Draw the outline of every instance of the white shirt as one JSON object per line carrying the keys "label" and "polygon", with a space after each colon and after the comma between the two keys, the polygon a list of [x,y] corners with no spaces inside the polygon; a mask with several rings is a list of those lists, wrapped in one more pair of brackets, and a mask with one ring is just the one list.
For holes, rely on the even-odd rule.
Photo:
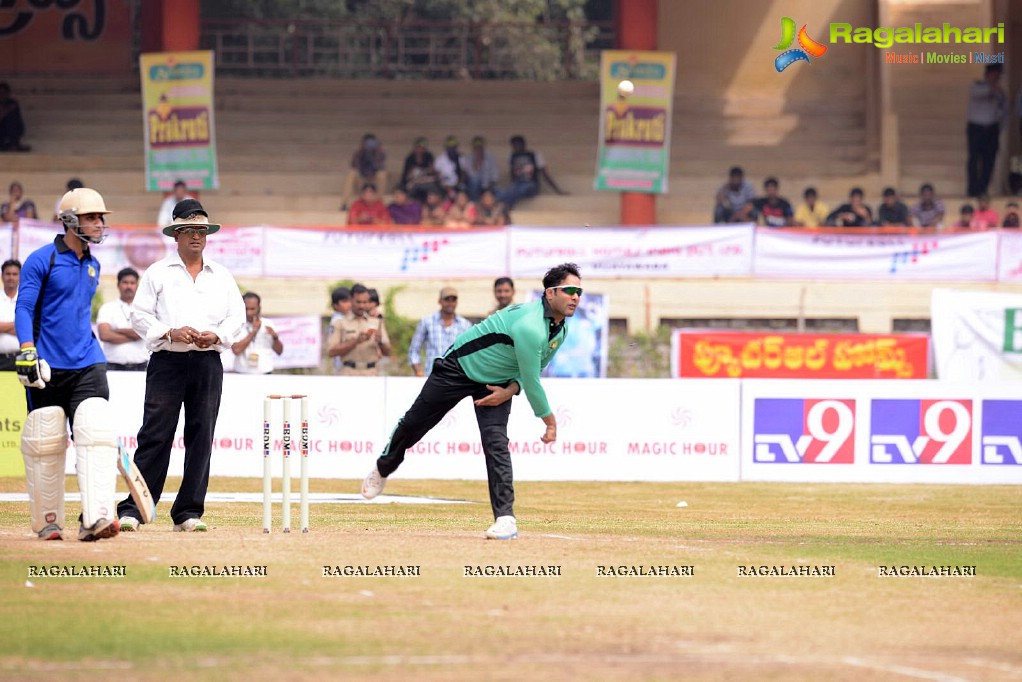
{"label": "white shirt", "polygon": [[[179,201],[173,193],[164,199],[159,210],[157,220],[157,226],[161,228],[165,227],[173,223],[173,210]],[[182,199],[194,198],[187,194]]]}
{"label": "white shirt", "polygon": [[[253,339],[240,355],[235,355],[234,371],[240,373],[264,374],[272,372],[274,368],[274,358],[276,354],[273,349],[274,340],[269,331],[276,329],[263,317],[261,326]],[[251,333],[252,325],[246,321],[244,328],[244,337]]]}
{"label": "white shirt", "polygon": [[[135,364],[147,362],[149,358],[149,353],[143,340],[139,340],[117,344],[99,340],[108,363],[125,364]],[[133,305],[122,300],[105,303],[99,310],[96,322],[97,326],[104,323],[108,324],[114,330],[132,328],[130,315]]]}
{"label": "white shirt", "polygon": [[[446,152],[442,152],[434,161],[434,168],[440,178],[442,185],[449,187],[456,186],[460,181],[454,161],[447,156]],[[468,163],[468,159],[464,155],[459,153],[458,158],[460,168],[464,171]]]}
{"label": "white shirt", "polygon": [[[17,291],[15,291],[14,297],[8,297],[6,293],[0,294],[0,322],[13,322],[15,319],[15,313],[17,297]],[[20,344],[16,334],[6,334],[0,334],[0,352],[5,354],[16,353],[20,350]]]}
{"label": "white shirt", "polygon": [[[194,280],[176,251],[146,269],[141,278],[131,314],[132,327],[145,341],[147,348],[153,352],[164,350],[179,352],[199,350],[223,351],[245,336],[244,326],[246,319],[244,302],[235,280],[227,268],[203,256],[203,267]],[[172,342],[164,337],[170,329],[189,325],[199,331],[212,331],[219,336],[220,344],[202,350],[194,344]]]}

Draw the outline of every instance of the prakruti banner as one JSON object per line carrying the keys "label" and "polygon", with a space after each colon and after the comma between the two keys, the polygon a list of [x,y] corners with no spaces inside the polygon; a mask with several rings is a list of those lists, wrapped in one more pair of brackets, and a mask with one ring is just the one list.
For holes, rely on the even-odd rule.
{"label": "prakruti banner", "polygon": [[738,332],[695,329],[675,329],[672,333],[672,376],[691,378],[770,378],[853,379],[924,379],[928,378],[929,338],[924,334],[893,334],[889,335]]}
{"label": "prakruti banner", "polygon": [[955,381],[994,382],[999,381],[1016,382],[1022,379],[1022,293],[963,291],[942,288],[933,290],[931,301],[931,323],[936,371],[938,378]]}
{"label": "prakruti banner", "polygon": [[213,53],[209,51],[141,54],[140,59],[145,142],[146,191],[171,191],[176,180],[184,180],[189,188],[200,190],[217,189],[219,184],[215,137],[213,94]]}
{"label": "prakruti banner", "polygon": [[601,107],[595,189],[603,190],[667,194],[671,145],[670,139],[676,60],[675,53],[632,51],[603,51],[601,55]]}

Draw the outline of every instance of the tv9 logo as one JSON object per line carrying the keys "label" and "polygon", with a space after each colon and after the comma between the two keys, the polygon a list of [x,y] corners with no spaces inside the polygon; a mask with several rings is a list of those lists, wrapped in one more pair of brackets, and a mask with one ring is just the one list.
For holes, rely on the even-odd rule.
{"label": "tv9 logo", "polygon": [[982,448],[981,463],[985,465],[1022,465],[1022,401],[1012,400],[983,400],[981,439]]}
{"label": "tv9 logo", "polygon": [[874,399],[871,405],[870,462],[874,464],[972,464],[972,400]]}
{"label": "tv9 logo", "polygon": [[833,399],[775,399],[757,398],[754,403],[754,444],[753,461],[759,463],[793,463],[850,464],[854,462],[855,400]]}

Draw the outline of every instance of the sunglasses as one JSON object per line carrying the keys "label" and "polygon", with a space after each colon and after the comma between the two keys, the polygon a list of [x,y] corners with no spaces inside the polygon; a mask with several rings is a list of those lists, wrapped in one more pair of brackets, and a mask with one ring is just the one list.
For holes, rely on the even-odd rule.
{"label": "sunglasses", "polygon": [[443,301],[457,301],[459,297],[455,296],[447,296],[442,298]]}
{"label": "sunglasses", "polygon": [[190,227],[186,228],[181,228],[175,231],[179,234],[190,235],[195,235],[206,236],[208,233],[208,228],[202,227]]}
{"label": "sunglasses", "polygon": [[560,285],[551,287],[549,288],[553,289],[562,289],[567,295],[572,296],[576,295],[581,296],[583,292],[583,288],[579,286],[569,285]]}

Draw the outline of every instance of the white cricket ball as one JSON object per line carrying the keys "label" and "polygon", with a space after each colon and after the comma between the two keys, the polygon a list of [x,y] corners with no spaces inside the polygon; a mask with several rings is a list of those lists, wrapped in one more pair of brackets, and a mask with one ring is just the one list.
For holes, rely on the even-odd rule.
{"label": "white cricket ball", "polygon": [[623,96],[627,96],[631,95],[635,91],[635,87],[634,83],[630,80],[625,79],[621,81],[618,85],[618,93]]}

